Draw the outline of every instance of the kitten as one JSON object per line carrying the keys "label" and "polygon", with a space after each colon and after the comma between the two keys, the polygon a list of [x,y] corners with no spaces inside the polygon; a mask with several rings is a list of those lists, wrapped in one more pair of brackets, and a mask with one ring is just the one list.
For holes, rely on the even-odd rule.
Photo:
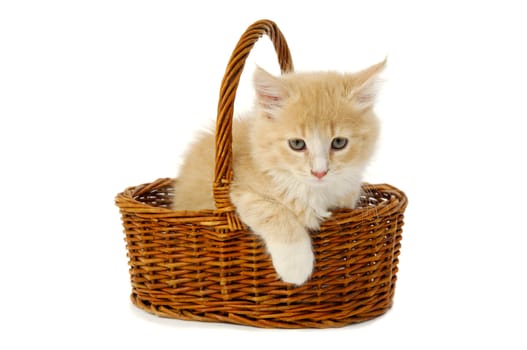
{"label": "kitten", "polygon": [[[338,207],[353,208],[359,197],[363,172],[373,152],[379,130],[379,123],[373,111],[378,83],[378,76],[385,66],[386,60],[352,75],[333,72],[291,73],[276,77],[258,67],[253,75],[256,94],[254,113],[233,122],[233,168],[234,176],[230,191],[232,203],[236,206],[240,218],[264,241],[278,275],[283,281],[297,285],[303,284],[311,275],[314,265],[314,257],[309,231],[319,229],[320,223],[331,215],[331,210]],[[197,210],[214,208],[212,188],[214,161],[214,135],[204,134],[188,151],[177,181],[173,206],[174,210]]]}

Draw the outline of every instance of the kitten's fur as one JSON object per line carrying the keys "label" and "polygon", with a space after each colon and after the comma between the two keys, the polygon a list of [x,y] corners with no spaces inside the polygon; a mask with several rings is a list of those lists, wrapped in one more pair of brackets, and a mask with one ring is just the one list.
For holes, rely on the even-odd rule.
{"label": "kitten's fur", "polygon": [[[256,99],[254,113],[233,123],[233,165],[234,177],[231,187],[231,199],[240,217],[265,243],[277,273],[283,281],[299,285],[305,282],[313,272],[314,260],[309,231],[319,229],[320,222],[331,215],[330,210],[338,207],[353,208],[359,197],[363,171],[373,152],[380,126],[372,108],[376,97],[378,75],[386,65],[384,61],[355,74],[341,74],[334,72],[292,73],[276,77],[257,67],[254,76]],[[197,210],[214,208],[211,186],[213,177],[214,159],[214,135],[204,134],[188,151],[176,185],[173,210]],[[288,140],[304,140],[305,149],[294,150]],[[341,149],[334,149],[332,142],[339,147],[343,144],[342,138],[347,139],[347,144]],[[302,146],[302,142],[296,141],[296,147]]]}

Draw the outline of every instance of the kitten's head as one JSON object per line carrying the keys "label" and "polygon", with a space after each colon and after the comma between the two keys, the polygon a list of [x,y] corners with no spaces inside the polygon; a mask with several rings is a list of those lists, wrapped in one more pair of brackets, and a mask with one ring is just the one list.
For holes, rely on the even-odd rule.
{"label": "kitten's head", "polygon": [[298,181],[315,186],[326,185],[354,180],[359,182],[365,166],[372,155],[379,131],[379,124],[373,110],[378,84],[378,76],[384,67],[386,60],[362,71],[352,74],[342,74],[334,72],[292,73],[276,77],[259,68],[255,71],[254,80],[257,116],[251,132],[251,145],[253,154],[262,171],[276,177],[289,177]]}

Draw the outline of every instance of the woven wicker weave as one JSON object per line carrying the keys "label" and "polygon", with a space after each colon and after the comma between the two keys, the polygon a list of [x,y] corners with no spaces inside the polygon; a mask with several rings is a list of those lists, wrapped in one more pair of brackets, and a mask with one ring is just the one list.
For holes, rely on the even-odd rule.
{"label": "woven wicker weave", "polygon": [[217,210],[187,211],[175,211],[168,209],[172,200],[172,187],[177,185],[177,179],[160,179],[152,183],[128,188],[116,196],[116,203],[120,209],[126,238],[132,288],[132,302],[137,306],[156,315],[188,320],[226,322],[261,327],[294,328],[315,328],[336,327],[371,319],[384,313],[391,307],[394,294],[404,212],[407,202],[406,195],[390,185],[363,185],[363,195],[359,208],[353,210],[343,209],[335,211],[332,217],[323,223],[320,230],[311,234],[316,260],[315,269],[309,281],[297,288],[278,279],[262,241],[250,232],[239,219],[229,197],[229,186],[232,176],[231,127],[235,94],[245,61],[255,42],[264,34],[268,35],[275,46],[282,72],[292,71],[293,67],[288,47],[282,34],[272,21],[262,20],[251,25],[240,39],[231,57],[221,87],[216,130],[216,167],[213,188]]}

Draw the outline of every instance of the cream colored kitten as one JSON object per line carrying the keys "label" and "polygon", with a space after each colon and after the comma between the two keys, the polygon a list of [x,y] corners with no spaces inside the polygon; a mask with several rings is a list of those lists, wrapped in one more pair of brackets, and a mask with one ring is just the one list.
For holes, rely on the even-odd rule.
{"label": "cream colored kitten", "polygon": [[[258,67],[254,75],[254,85],[257,95],[254,113],[233,123],[233,165],[234,177],[231,187],[231,199],[240,217],[265,243],[278,276],[285,282],[301,285],[310,277],[315,262],[309,231],[319,229],[320,222],[331,215],[331,210],[338,207],[353,208],[359,197],[363,171],[374,150],[379,128],[378,121],[372,109],[376,96],[378,75],[386,65],[384,61],[355,74],[340,74],[335,72],[291,73],[276,78]],[[173,209],[178,210],[214,209],[212,190],[214,159],[214,135],[205,133],[189,150],[177,181]]]}

